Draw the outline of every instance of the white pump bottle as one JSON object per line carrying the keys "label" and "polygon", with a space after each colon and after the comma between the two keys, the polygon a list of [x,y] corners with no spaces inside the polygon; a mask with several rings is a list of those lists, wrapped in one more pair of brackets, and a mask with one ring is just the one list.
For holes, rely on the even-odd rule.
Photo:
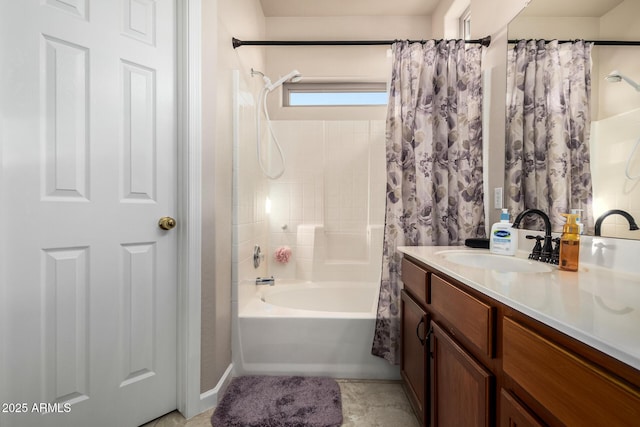
{"label": "white pump bottle", "polygon": [[496,254],[507,255],[514,256],[518,247],[518,230],[513,228],[511,222],[509,222],[509,214],[507,209],[503,209],[500,218],[500,222],[493,224],[490,235],[490,251]]}

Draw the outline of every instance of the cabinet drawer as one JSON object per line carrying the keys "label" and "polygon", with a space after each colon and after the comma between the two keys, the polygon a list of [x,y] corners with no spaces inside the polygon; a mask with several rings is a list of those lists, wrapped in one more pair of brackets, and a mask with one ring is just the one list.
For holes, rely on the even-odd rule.
{"label": "cabinet drawer", "polygon": [[411,294],[415,298],[418,303],[424,305],[429,303],[428,296],[429,296],[428,287],[428,272],[405,258],[402,258],[402,268],[401,277],[405,287]]}
{"label": "cabinet drawer", "polygon": [[[552,413],[565,425],[597,425],[608,426],[637,425],[640,415],[640,392],[626,385],[595,365],[576,354],[550,341],[524,326],[508,318],[503,319],[503,370],[535,399]],[[535,376],[534,371],[545,374]]]}
{"label": "cabinet drawer", "polygon": [[495,312],[494,308],[449,283],[433,273],[430,278],[431,302],[432,308],[440,313],[446,321],[449,333],[458,338],[462,336],[482,353],[492,358],[494,354],[494,324]]}

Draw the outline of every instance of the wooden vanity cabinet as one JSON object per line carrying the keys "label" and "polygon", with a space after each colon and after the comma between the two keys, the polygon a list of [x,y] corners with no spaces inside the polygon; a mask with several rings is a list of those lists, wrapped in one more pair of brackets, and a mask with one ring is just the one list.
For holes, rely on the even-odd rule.
{"label": "wooden vanity cabinet", "polygon": [[480,354],[490,359],[494,352],[494,335],[495,311],[491,306],[453,285],[448,280],[405,258],[402,265],[402,279],[405,287],[402,293],[401,320],[402,324],[401,371],[404,386],[414,409],[422,425],[459,426],[489,426],[493,424],[494,376],[473,354]]}
{"label": "wooden vanity cabinet", "polygon": [[514,309],[409,257],[404,257],[402,278],[405,285],[402,298],[402,379],[420,420],[425,425],[436,427],[492,426],[511,427],[568,426],[625,426],[640,425],[640,371]]}

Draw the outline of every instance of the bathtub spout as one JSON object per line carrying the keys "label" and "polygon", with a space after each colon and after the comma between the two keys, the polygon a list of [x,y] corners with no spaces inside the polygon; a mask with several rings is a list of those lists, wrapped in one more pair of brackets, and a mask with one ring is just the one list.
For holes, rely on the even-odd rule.
{"label": "bathtub spout", "polygon": [[257,277],[256,280],[256,285],[265,285],[274,286],[275,284],[275,280],[273,276],[269,277],[271,278],[263,277]]}

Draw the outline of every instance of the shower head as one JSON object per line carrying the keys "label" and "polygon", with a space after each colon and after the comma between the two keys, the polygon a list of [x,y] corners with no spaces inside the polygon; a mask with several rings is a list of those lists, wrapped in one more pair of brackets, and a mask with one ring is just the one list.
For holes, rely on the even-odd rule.
{"label": "shower head", "polygon": [[616,83],[621,81],[622,79],[618,72],[616,71],[612,71],[612,72],[608,74],[605,78],[606,81],[609,82]]}
{"label": "shower head", "polygon": [[283,77],[282,77],[274,83],[269,82],[267,83],[265,79],[265,87],[269,90],[267,91],[272,91],[284,83],[288,81],[295,83],[299,82],[302,78],[302,74],[296,70],[292,70],[292,71]]}
{"label": "shower head", "polygon": [[264,88],[269,92],[273,91],[275,89],[284,83],[288,81],[295,83],[299,82],[302,78],[302,74],[297,70],[293,70],[289,73],[275,82],[276,83],[272,83],[270,79],[263,73],[259,71],[252,68],[251,71],[251,76],[253,77],[257,75],[261,76],[265,84]]}
{"label": "shower head", "polygon": [[639,84],[632,80],[628,77],[616,70],[610,72],[605,78],[606,81],[614,83],[620,82],[623,80],[636,89],[636,91],[640,92],[640,84]]}

